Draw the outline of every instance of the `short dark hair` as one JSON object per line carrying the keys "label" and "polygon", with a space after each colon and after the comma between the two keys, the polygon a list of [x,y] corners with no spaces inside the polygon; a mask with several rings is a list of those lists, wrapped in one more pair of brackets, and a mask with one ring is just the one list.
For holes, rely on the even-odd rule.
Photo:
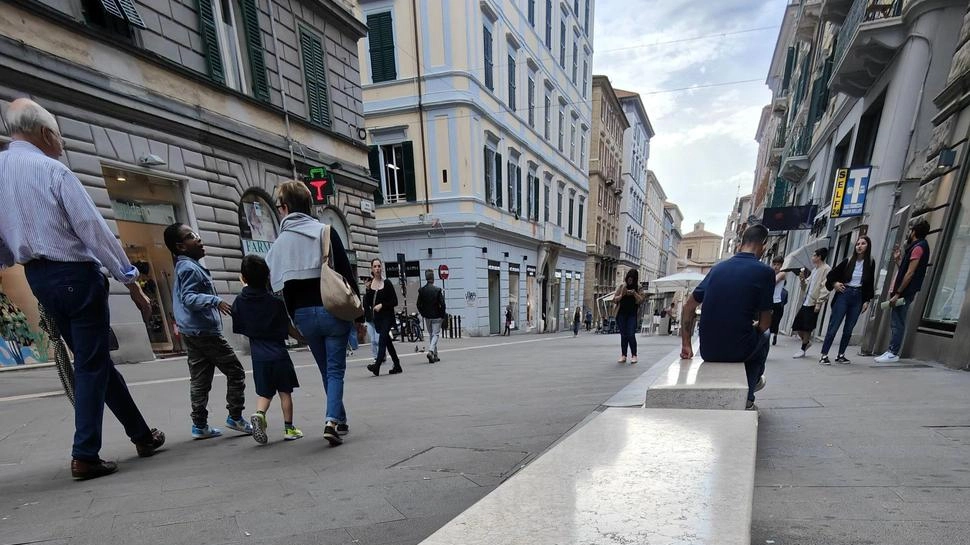
{"label": "short dark hair", "polygon": [[784,258],[780,256],[779,256],[772,259],[772,263],[775,264],[775,263],[782,264],[784,263]]}
{"label": "short dark hair", "polygon": [[425,277],[426,281],[431,282],[433,282],[434,278],[434,273],[432,269],[426,269],[425,273]]}
{"label": "short dark hair", "polygon": [[251,287],[263,289],[267,288],[269,284],[270,270],[265,260],[260,256],[253,254],[245,256],[242,260],[240,268],[240,272],[245,283]]}
{"label": "short dark hair", "polygon": [[743,232],[741,241],[742,245],[757,244],[763,244],[767,242],[769,231],[762,225],[756,224],[748,227]]}
{"label": "short dark hair", "polygon": [[911,228],[918,239],[924,239],[930,232],[931,228],[928,222],[924,219],[920,218],[915,221],[912,225]]}
{"label": "short dark hair", "polygon": [[166,247],[168,248],[173,255],[181,255],[177,248],[177,244],[183,242],[179,232],[184,225],[183,223],[176,222],[166,227],[163,236]]}
{"label": "short dark hair", "polygon": [[825,261],[828,255],[829,251],[830,250],[826,247],[821,247],[823,248],[818,248],[814,253],[823,261]]}

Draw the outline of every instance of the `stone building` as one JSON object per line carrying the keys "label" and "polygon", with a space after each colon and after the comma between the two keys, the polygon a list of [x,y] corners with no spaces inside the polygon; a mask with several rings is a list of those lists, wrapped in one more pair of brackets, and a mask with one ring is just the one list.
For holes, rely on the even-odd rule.
{"label": "stone building", "polygon": [[[640,280],[645,282],[656,278],[656,262],[660,256],[655,247],[659,245],[659,223],[656,208],[648,210],[648,194],[652,199],[652,203],[662,202],[656,196],[656,177],[651,178],[648,166],[651,139],[656,135],[638,93],[616,89],[615,91],[630,126],[623,133],[623,154],[621,179],[624,193],[621,203],[620,232],[623,239],[621,246],[621,264],[625,269],[638,268]],[[652,241],[652,252],[649,247]]]}
{"label": "stone building", "polygon": [[697,221],[694,225],[694,230],[683,235],[678,252],[680,259],[685,260],[680,270],[691,269],[700,273],[707,273],[720,258],[722,236],[704,230],[705,224]]}
{"label": "stone building", "polygon": [[[66,143],[62,161],[77,174],[142,275],[143,286],[153,302],[153,312],[144,322],[119,285],[113,283],[110,301],[112,325],[121,343],[116,360],[142,360],[182,350],[171,313],[172,259],[161,238],[165,225],[176,220],[190,225],[204,239],[208,254],[203,263],[212,273],[216,290],[230,299],[241,289],[238,272],[244,254],[265,252],[275,238],[279,221],[271,194],[277,183],[309,174],[311,167],[323,167],[331,173],[336,189],[315,211],[341,234],[361,274],[367,274],[367,261],[378,252],[371,200],[376,186],[368,171],[356,43],[368,29],[341,0],[226,0],[20,0],[4,4],[0,21],[0,108],[18,96],[31,96],[56,115]],[[19,266],[2,272],[2,289],[36,322],[36,307]],[[0,145],[7,142],[6,127],[0,129]]]}

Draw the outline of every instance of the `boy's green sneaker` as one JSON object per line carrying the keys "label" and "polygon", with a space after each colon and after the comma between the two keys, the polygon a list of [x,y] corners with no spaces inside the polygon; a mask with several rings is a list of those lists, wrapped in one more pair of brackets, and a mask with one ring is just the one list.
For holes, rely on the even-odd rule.
{"label": "boy's green sneaker", "polygon": [[303,432],[295,427],[289,427],[284,429],[284,440],[289,441],[295,440],[299,439],[303,437]]}
{"label": "boy's green sneaker", "polygon": [[251,416],[252,434],[253,438],[260,444],[266,444],[268,441],[268,437],[266,433],[267,421],[264,413],[256,412]]}

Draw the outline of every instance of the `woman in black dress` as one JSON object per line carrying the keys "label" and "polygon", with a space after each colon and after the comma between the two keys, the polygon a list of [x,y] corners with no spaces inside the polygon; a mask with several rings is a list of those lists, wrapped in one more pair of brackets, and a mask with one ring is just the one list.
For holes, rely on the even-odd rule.
{"label": "woman in black dress", "polygon": [[383,262],[379,259],[374,259],[371,263],[372,278],[366,287],[365,304],[370,303],[375,327],[379,336],[379,343],[377,359],[373,364],[368,365],[367,369],[378,377],[381,367],[385,360],[388,352],[394,365],[388,374],[397,374],[403,372],[400,362],[391,338],[390,331],[395,319],[394,309],[398,303],[397,297],[392,284],[384,279],[384,269]]}
{"label": "woman in black dress", "polygon": [[638,269],[631,269],[625,274],[624,283],[618,286],[613,299],[617,306],[616,322],[620,332],[621,350],[621,355],[617,362],[626,364],[628,347],[631,355],[630,363],[634,364],[638,362],[637,353],[636,328],[638,319],[637,314],[638,307],[646,297],[640,290],[638,274]]}

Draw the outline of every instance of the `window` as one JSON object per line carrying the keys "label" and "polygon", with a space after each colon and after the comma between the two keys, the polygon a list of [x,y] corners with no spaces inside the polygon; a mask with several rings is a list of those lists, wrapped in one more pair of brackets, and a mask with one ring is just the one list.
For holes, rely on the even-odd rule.
{"label": "window", "polygon": [[494,90],[493,77],[493,66],[492,35],[491,30],[487,27],[483,27],[483,34],[484,66],[485,71],[484,75],[485,79],[485,86],[490,90]]}
{"label": "window", "polygon": [[693,249],[689,248],[687,250],[687,258],[691,260],[692,256]]}
{"label": "window", "polygon": [[410,140],[398,143],[371,146],[369,156],[370,170],[373,177],[379,179],[380,185],[374,200],[378,204],[391,204],[399,202],[413,202],[417,201],[413,154],[413,144]]}
{"label": "window", "polygon": [[368,35],[372,82],[377,83],[396,79],[396,71],[392,16],[390,12],[371,14],[367,16]]}
{"label": "window", "polygon": [[559,189],[557,193],[557,225],[562,228],[563,222],[563,187],[561,183]]}
{"label": "window", "polygon": [[509,212],[519,215],[521,214],[521,175],[522,171],[519,165],[517,156],[512,156],[508,162],[508,206],[507,208]]}
{"label": "window", "polygon": [[508,104],[513,113],[516,109],[516,59],[513,52],[508,56]]}
{"label": "window", "polygon": [[567,234],[572,235],[574,228],[574,217],[575,195],[575,190],[570,190],[570,194],[568,202],[568,209]]}
{"label": "window", "polygon": [[321,39],[317,36],[301,28],[300,35],[308,112],[308,119],[315,124],[329,127],[331,122],[328,99],[328,86],[326,78],[326,68],[324,60],[324,51]]}
{"label": "window", "polygon": [[545,42],[548,50],[552,52],[552,0],[546,0],[545,9]]}
{"label": "window", "polygon": [[530,126],[534,128],[535,126],[535,81],[534,74],[530,73],[528,80],[527,89],[528,115],[528,121]]}
{"label": "window", "polygon": [[535,28],[535,0],[528,0],[528,20],[531,26]]}
{"label": "window", "polygon": [[487,145],[484,152],[485,192],[486,203],[493,206],[502,207],[502,155],[498,153]]}
{"label": "window", "polygon": [[584,215],[585,199],[584,197],[580,197],[579,201],[578,212],[578,221],[576,233],[577,238],[583,238]]}
{"label": "window", "polygon": [[[254,0],[199,0],[200,25],[210,78],[218,83],[265,101],[269,101],[269,92],[259,20],[259,11]],[[121,0],[118,5],[130,4],[127,0]],[[106,7],[109,3],[102,1]],[[322,47],[320,58],[322,64]],[[301,28],[301,37],[304,32]]]}
{"label": "window", "polygon": [[[146,28],[145,24],[133,3],[129,2],[122,4],[114,0],[82,0],[81,4],[86,23],[90,25],[122,39],[131,40],[133,36],[132,27]],[[211,21],[211,3],[207,7],[210,14],[209,20]]]}
{"label": "window", "polygon": [[575,161],[576,153],[576,123],[577,119],[575,116],[571,116],[570,137],[570,151],[569,156],[571,161]]}
{"label": "window", "polygon": [[547,93],[544,98],[544,138],[548,141],[551,137],[551,96]]}
{"label": "window", "polygon": [[551,187],[549,183],[545,183],[544,200],[544,221],[549,223],[550,219],[550,197]]}
{"label": "window", "polygon": [[565,21],[560,21],[560,62],[560,66],[565,69],[566,63],[566,26]]}
{"label": "window", "polygon": [[538,203],[539,199],[539,180],[537,176],[535,167],[531,167],[527,179],[526,197],[527,201],[527,214],[529,219],[533,221],[538,221],[539,215],[538,213],[539,209]]}
{"label": "window", "polygon": [[[924,319],[935,322],[938,327],[955,331],[967,293],[970,288],[970,277],[967,272],[970,261],[970,247],[966,233],[970,232],[970,189],[964,188],[956,211],[951,240],[947,244],[946,252],[940,251],[934,259],[937,270],[936,277],[924,311]],[[934,273],[931,269],[928,273],[927,283]],[[894,276],[886,279],[887,282],[896,280]]]}
{"label": "window", "polygon": [[578,60],[578,46],[576,41],[574,40],[572,50],[572,65],[571,80],[574,86],[577,84]]}
{"label": "window", "polygon": [[578,18],[579,16],[579,0],[574,0],[573,6],[573,10],[576,17]]}
{"label": "window", "polygon": [[584,21],[584,32],[588,37],[589,31],[590,7],[590,0],[585,0]]}
{"label": "window", "polygon": [[558,142],[558,149],[560,152],[564,152],[564,139],[565,123],[564,114],[565,116],[564,107],[565,105],[563,101],[560,101],[560,108],[558,118],[559,125]]}
{"label": "window", "polygon": [[581,132],[580,155],[580,160],[579,167],[585,169],[586,167],[586,138],[587,128],[583,127]]}
{"label": "window", "polygon": [[583,68],[583,73],[582,96],[586,100],[588,91],[587,92],[588,84],[588,70],[589,72],[588,64],[588,60],[584,59]]}

